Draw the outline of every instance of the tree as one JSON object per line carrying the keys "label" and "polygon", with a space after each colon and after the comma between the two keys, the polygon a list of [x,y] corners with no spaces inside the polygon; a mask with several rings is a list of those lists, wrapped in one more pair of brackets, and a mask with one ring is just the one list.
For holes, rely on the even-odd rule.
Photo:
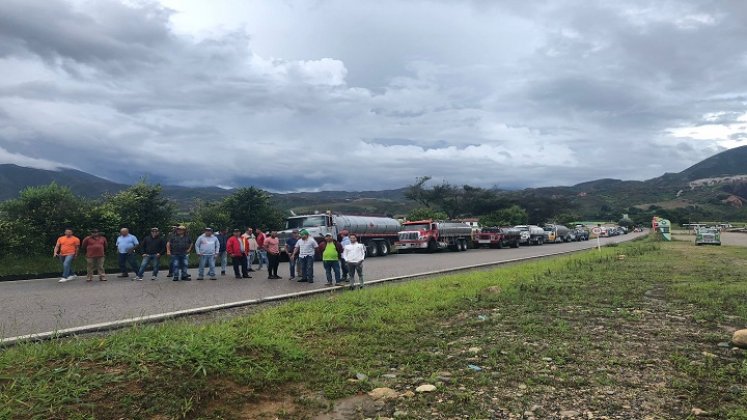
{"label": "tree", "polygon": [[431,207],[432,196],[430,191],[424,188],[424,186],[427,182],[431,180],[431,176],[424,176],[416,178],[415,184],[410,185],[405,192],[404,196],[408,199],[416,202],[427,208]]}
{"label": "tree", "polygon": [[412,221],[425,220],[429,219],[436,220],[443,220],[447,219],[446,213],[432,209],[428,208],[420,207],[413,210],[409,212],[407,216],[407,220]]}
{"label": "tree", "polygon": [[224,199],[220,206],[221,210],[228,216],[228,224],[234,228],[255,227],[265,228],[271,230],[280,229],[283,225],[283,216],[282,212],[272,205],[270,195],[264,190],[253,187],[246,187],[238,190]]}
{"label": "tree", "polygon": [[487,215],[480,218],[480,225],[485,227],[498,226],[512,226],[526,224],[528,223],[529,217],[527,211],[517,205],[513,205],[510,207],[494,211]]}
{"label": "tree", "polygon": [[145,235],[153,227],[164,229],[173,221],[175,210],[173,203],[162,195],[162,189],[160,185],[149,185],[142,181],[112,196],[106,198],[106,208],[101,210],[103,214],[109,212],[119,217],[120,227],[126,227],[137,236]]}
{"label": "tree", "polygon": [[[32,252],[36,253],[51,250],[58,236],[62,234],[65,228],[73,228],[78,234],[85,225],[85,216],[89,203],[74,194],[69,188],[60,186],[53,182],[46,186],[29,187],[20,192],[18,198],[9,200],[0,204],[0,217],[5,220],[3,227],[3,234],[14,236],[15,243],[22,244],[24,253]],[[6,246],[10,246],[10,242],[2,241]]]}
{"label": "tree", "polygon": [[200,231],[205,227],[211,227],[217,230],[224,228],[228,229],[239,228],[241,226],[232,224],[230,219],[230,215],[225,209],[222,202],[214,203],[200,201],[192,212],[192,219],[190,225],[190,230],[194,232]]}

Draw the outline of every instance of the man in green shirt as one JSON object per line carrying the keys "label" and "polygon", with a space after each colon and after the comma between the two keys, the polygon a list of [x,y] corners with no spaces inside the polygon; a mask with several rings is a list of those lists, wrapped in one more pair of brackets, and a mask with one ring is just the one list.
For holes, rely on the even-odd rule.
{"label": "man in green shirt", "polygon": [[[325,237],[325,241],[320,246],[320,251],[322,255],[323,265],[326,273],[327,281],[326,286],[331,286],[339,284],[341,280],[340,271],[340,260],[343,250],[342,246],[328,233]],[[332,282],[332,272],[334,269],[335,283]]]}

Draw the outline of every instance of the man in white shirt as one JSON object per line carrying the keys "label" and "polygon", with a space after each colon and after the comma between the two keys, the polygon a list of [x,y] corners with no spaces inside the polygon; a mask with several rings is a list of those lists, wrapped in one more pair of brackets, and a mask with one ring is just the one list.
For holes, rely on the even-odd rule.
{"label": "man in white shirt", "polygon": [[359,243],[355,234],[350,234],[349,236],[350,244],[344,246],[343,251],[343,258],[347,265],[350,278],[350,290],[355,290],[355,276],[357,272],[359,280],[359,289],[364,288],[363,273],[362,265],[365,258],[366,248],[363,244]]}
{"label": "man in white shirt", "polygon": [[297,282],[304,282],[313,283],[313,271],[314,259],[318,245],[314,238],[311,238],[308,231],[304,229],[300,231],[301,238],[296,243],[294,249],[294,256],[298,257],[297,259],[300,264],[300,269],[301,279]]}

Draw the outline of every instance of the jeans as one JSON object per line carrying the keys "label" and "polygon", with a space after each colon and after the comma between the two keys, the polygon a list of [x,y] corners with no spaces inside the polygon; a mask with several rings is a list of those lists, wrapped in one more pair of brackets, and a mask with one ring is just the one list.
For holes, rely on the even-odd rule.
{"label": "jeans", "polygon": [[73,269],[72,267],[74,259],[74,255],[67,255],[65,256],[59,256],[60,260],[63,265],[63,272],[62,277],[66,278],[71,276],[74,275]]}
{"label": "jeans", "polygon": [[104,265],[105,257],[86,257],[87,265],[87,276],[90,280],[93,276],[94,271],[97,271],[100,278],[105,278],[105,272]]}
{"label": "jeans", "polygon": [[142,277],[149,264],[152,264],[153,270],[152,276],[157,277],[159,269],[160,260],[160,256],[156,254],[144,255],[140,268],[137,274],[139,278]]}
{"label": "jeans", "polygon": [[355,275],[357,272],[361,289],[364,285],[363,276],[363,261],[361,261],[356,263],[352,262],[347,262],[351,282],[350,285],[350,289],[355,288]]}
{"label": "jeans", "polygon": [[133,253],[118,253],[118,261],[120,270],[123,275],[128,275],[127,265],[128,263],[131,269],[136,275],[139,271],[139,267],[137,264],[135,256]]}
{"label": "jeans", "polygon": [[290,277],[293,278],[296,276],[296,266],[297,262],[296,258],[291,256],[290,258],[289,256],[289,263]]}
{"label": "jeans", "polygon": [[268,276],[272,276],[277,277],[278,275],[277,271],[278,271],[279,264],[280,260],[280,255],[278,254],[268,254]]}
{"label": "jeans", "polygon": [[334,269],[335,279],[335,284],[340,283],[340,263],[337,259],[333,261],[323,261],[323,265],[326,273],[327,282],[328,284],[332,283],[332,272]]}
{"label": "jeans", "polygon": [[234,273],[237,278],[242,277],[248,276],[247,261],[246,255],[242,255],[240,256],[232,256],[232,261]]}
{"label": "jeans", "polygon": [[252,266],[253,262],[254,264],[255,255],[257,252],[258,251],[250,250],[248,256],[247,255],[247,260],[248,270],[253,271]]}
{"label": "jeans", "polygon": [[257,269],[261,269],[265,263],[269,267],[268,255],[266,250],[261,249],[257,251],[258,255],[259,264],[259,268]]}
{"label": "jeans", "polygon": [[221,270],[222,274],[226,273],[228,256],[226,251],[223,251],[219,253],[218,258],[220,258]]}
{"label": "jeans", "polygon": [[183,254],[181,255],[172,255],[173,277],[174,280],[180,280],[185,279],[188,273],[188,256]]}
{"label": "jeans", "polygon": [[345,260],[341,258],[340,260],[340,264],[341,268],[342,279],[345,280],[348,278],[349,274],[348,266],[346,261]]}
{"label": "jeans", "polygon": [[204,275],[204,268],[207,263],[209,267],[208,275],[212,278],[216,277],[215,276],[215,264],[216,256],[213,254],[206,255],[199,255],[198,274],[198,278],[202,278]]}
{"label": "jeans", "polygon": [[299,257],[300,271],[299,269],[302,279],[306,279],[310,282],[313,282],[313,277],[314,255]]}

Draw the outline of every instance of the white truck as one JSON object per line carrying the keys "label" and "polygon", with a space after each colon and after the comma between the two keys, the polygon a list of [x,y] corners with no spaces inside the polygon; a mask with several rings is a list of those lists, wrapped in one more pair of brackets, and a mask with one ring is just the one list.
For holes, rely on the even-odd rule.
{"label": "white truck", "polygon": [[283,246],[294,230],[307,230],[310,236],[314,238],[319,242],[323,241],[326,234],[330,233],[333,237],[339,240],[341,231],[346,231],[357,236],[359,242],[364,244],[367,248],[366,253],[368,257],[385,256],[389,254],[398,237],[401,227],[399,221],[391,218],[333,214],[329,212],[324,214],[317,214],[293,216],[286,219],[286,229],[277,233]]}

